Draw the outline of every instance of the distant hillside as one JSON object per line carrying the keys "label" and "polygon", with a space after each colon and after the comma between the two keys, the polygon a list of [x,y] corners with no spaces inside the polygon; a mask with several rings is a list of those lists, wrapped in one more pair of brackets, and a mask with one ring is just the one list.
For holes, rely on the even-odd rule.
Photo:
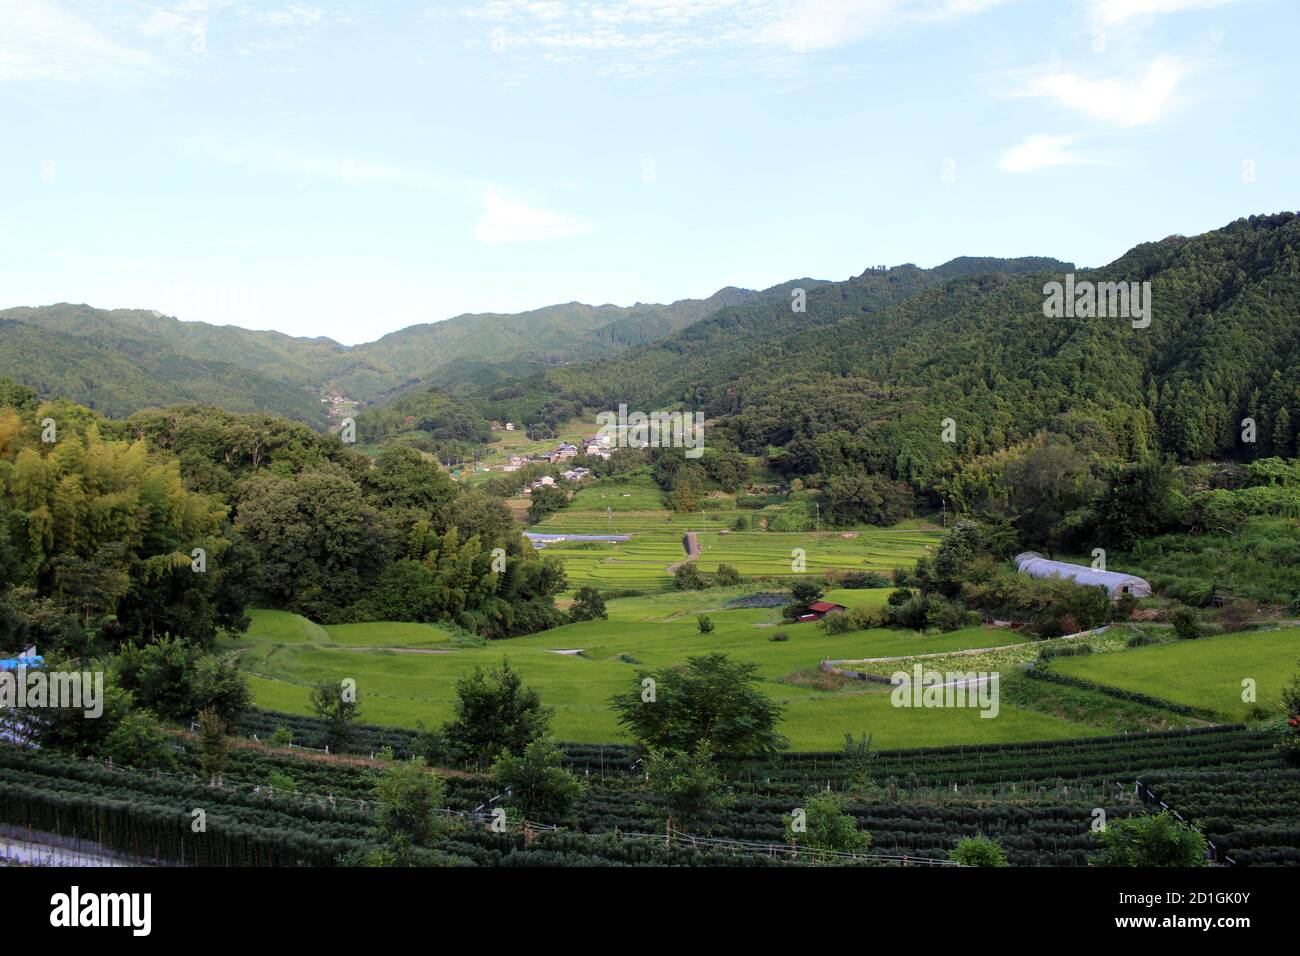
{"label": "distant hillside", "polygon": [[330,381],[354,398],[369,401],[423,386],[444,387],[464,378],[463,365],[477,366],[478,373],[495,379],[494,366],[509,365],[511,375],[611,356],[629,347],[657,339],[690,325],[720,308],[753,300],[761,293],[726,287],[705,300],[683,299],[668,305],[592,306],[574,302],[516,314],[479,313],[462,315],[443,321],[408,327],[335,356],[327,367]]}
{"label": "distant hillside", "polygon": [[5,331],[0,343],[0,374],[50,394],[61,394],[115,416],[143,407],[182,401],[206,402],[237,411],[262,410],[321,425],[325,422],[318,400],[323,388],[338,391],[366,405],[434,387],[460,393],[531,375],[540,370],[604,357],[675,332],[723,307],[753,301],[761,293],[727,287],[706,299],[683,299],[668,305],[598,306],[568,303],[517,314],[466,314],[440,322],[412,326],[363,345],[348,347],[326,338],[297,338],[280,333],[182,321],[147,310],[102,310],[83,305],[63,304],[0,310]]}
{"label": "distant hillside", "polygon": [[[57,321],[32,324],[11,317],[28,309],[0,313],[0,375],[37,390],[42,396],[64,396],[116,418],[142,408],[189,403],[216,405],[234,412],[268,411],[321,427],[325,422],[318,399],[309,389],[228,361],[199,358],[170,346],[166,340],[126,323],[89,321],[107,314],[80,306],[57,306],[50,311]],[[79,312],[89,320],[81,326],[61,324]],[[82,328],[82,332],[61,331],[65,328]]]}

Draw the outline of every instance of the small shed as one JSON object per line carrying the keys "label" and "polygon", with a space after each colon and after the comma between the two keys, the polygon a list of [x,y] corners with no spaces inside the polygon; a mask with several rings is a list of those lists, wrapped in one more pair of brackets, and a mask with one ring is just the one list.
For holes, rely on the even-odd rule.
{"label": "small shed", "polygon": [[800,622],[819,620],[831,614],[846,612],[847,607],[831,602],[818,600],[811,603],[807,613],[799,617]]}
{"label": "small shed", "polygon": [[1124,594],[1140,597],[1148,597],[1153,593],[1149,582],[1140,577],[1120,572],[1099,570],[1088,566],[1052,560],[1034,552],[1023,552],[1014,559],[1019,572],[1035,578],[1059,577],[1071,580],[1081,585],[1105,587],[1112,598],[1117,598]]}

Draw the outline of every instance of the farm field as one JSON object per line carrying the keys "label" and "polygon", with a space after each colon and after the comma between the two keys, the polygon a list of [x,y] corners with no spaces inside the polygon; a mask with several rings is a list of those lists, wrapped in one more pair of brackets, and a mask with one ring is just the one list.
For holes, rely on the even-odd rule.
{"label": "farm field", "polygon": [[[1295,671],[1300,655],[1300,627],[1281,630],[1232,634],[1128,650],[1122,653],[1061,659],[1050,666],[1055,672],[1215,712],[1226,720],[1245,720],[1258,705],[1269,708],[1276,704],[1283,686]],[[1257,701],[1252,703],[1242,701],[1242,681],[1248,677],[1256,681]]]}
{"label": "farm field", "polygon": [[543,553],[563,561],[571,590],[590,585],[606,590],[664,591],[672,586],[671,568],[686,558],[682,538],[689,531],[697,531],[701,552],[696,562],[701,571],[713,574],[722,563],[732,565],[743,575],[756,578],[792,576],[795,557],[801,556],[807,574],[855,571],[891,572],[896,566],[910,566],[941,540],[941,532],[914,520],[890,529],[870,527],[854,531],[800,532],[733,531],[728,528],[738,515],[753,516],[751,511],[735,508],[734,497],[710,497],[705,511],[679,515],[662,508],[661,491],[647,475],[603,480],[580,489],[569,506],[531,527],[534,532],[550,533],[631,535],[627,542],[559,542],[548,544]]}
{"label": "farm field", "polygon": [[[226,647],[239,650],[240,667],[249,673],[256,706],[306,715],[311,684],[320,680],[357,680],[363,721],[407,727],[438,724],[452,716],[455,680],[476,666],[494,667],[505,655],[555,712],[553,728],[559,738],[577,742],[626,741],[608,706],[608,697],[634,684],[638,670],[670,666],[713,650],[757,664],[764,691],[787,708],[780,729],[795,750],[838,749],[846,732],[870,732],[879,746],[892,748],[1051,739],[1098,734],[1098,728],[1046,714],[1003,706],[997,719],[981,718],[975,710],[897,709],[890,704],[889,687],[852,682],[826,690],[817,667],[822,658],[895,656],[985,646],[996,633],[980,628],[924,637],[883,629],[829,637],[812,624],[780,625],[778,612],[764,609],[723,609],[723,602],[741,594],[735,589],[621,599],[609,602],[609,620],[573,624],[536,635],[474,647],[457,646],[450,637],[438,644],[429,631],[405,624],[380,623],[323,629],[329,640],[314,638],[286,627],[285,615],[256,610],[249,633]],[[716,626],[713,634],[699,634],[695,614],[707,612]],[[767,639],[780,630],[788,635],[786,642]],[[882,600],[887,591],[859,592]]]}

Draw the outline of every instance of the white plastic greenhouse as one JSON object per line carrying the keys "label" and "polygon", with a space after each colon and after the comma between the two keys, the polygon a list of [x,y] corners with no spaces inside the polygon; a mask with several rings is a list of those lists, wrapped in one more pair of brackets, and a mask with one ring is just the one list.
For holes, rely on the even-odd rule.
{"label": "white plastic greenhouse", "polygon": [[1138,597],[1150,596],[1152,592],[1150,584],[1143,578],[1119,572],[1098,570],[1091,567],[1048,559],[1034,552],[1025,552],[1016,556],[1015,561],[1019,572],[1036,578],[1059,577],[1072,580],[1081,585],[1105,587],[1113,598],[1128,594]]}

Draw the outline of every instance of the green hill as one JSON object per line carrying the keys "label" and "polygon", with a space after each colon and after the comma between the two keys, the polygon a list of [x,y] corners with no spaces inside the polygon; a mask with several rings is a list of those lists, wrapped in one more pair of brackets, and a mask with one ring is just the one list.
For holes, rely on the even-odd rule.
{"label": "green hill", "polygon": [[[317,398],[306,387],[223,360],[197,357],[167,345],[166,341],[127,324],[87,322],[81,332],[63,331],[60,323],[14,321],[13,315],[25,309],[0,313],[0,375],[36,389],[42,396],[64,396],[110,416],[123,417],[141,408],[190,403],[213,404],[234,412],[268,411],[319,426],[325,422]],[[68,307],[70,311],[84,309],[89,316],[109,314],[83,307]]]}
{"label": "green hill", "polygon": [[[1300,217],[1285,213],[1244,219],[1206,234],[1142,244],[1107,267],[1077,270],[1052,260],[957,260],[931,271],[906,266],[809,289],[805,315],[775,300],[728,308],[657,343],[635,348],[605,363],[555,371],[487,393],[489,414],[508,408],[514,418],[573,415],[579,406],[608,408],[626,400],[633,408],[697,407],[746,452],[766,455],[789,475],[814,475],[867,469],[934,489],[940,476],[960,463],[995,454],[1042,431],[1067,436],[1088,452],[1115,459],[1162,451],[1184,460],[1294,454],[1300,399]],[[1150,282],[1154,320],[1141,330],[1124,318],[1049,318],[1044,315],[1044,282],[1063,281],[1066,271],[1083,281]],[[1257,422],[1258,441],[1242,445],[1242,419]],[[956,441],[944,442],[941,422],[952,418]]]}
{"label": "green hill", "polygon": [[64,395],[118,417],[141,407],[187,401],[209,402],[236,411],[260,410],[324,425],[318,398],[327,387],[367,405],[435,387],[460,392],[526,377],[541,369],[611,356],[625,349],[675,332],[723,307],[757,300],[764,294],[727,287],[705,299],[684,299],[667,305],[601,306],[568,303],[517,314],[465,314],[443,321],[412,326],[368,343],[349,348],[326,338],[298,338],[275,332],[182,321],[149,310],[105,310],[65,303],[0,311],[0,373],[49,395]]}

